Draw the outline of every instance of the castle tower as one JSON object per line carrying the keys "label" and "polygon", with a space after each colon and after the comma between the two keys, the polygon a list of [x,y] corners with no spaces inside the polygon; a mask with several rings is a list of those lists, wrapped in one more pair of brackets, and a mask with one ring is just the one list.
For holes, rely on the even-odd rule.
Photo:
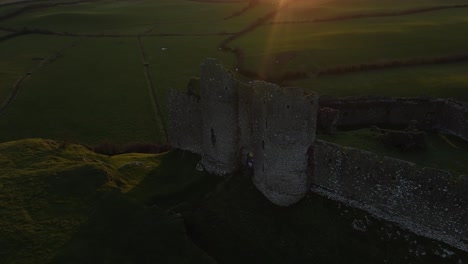
{"label": "castle tower", "polygon": [[238,101],[237,82],[232,75],[232,73],[226,70],[218,60],[212,59],[207,59],[201,64],[200,84],[201,102],[202,136],[201,140],[203,152],[202,157],[202,164],[207,171],[220,175],[225,175],[237,170],[238,160]]}
{"label": "castle tower", "polygon": [[253,85],[254,92],[252,108],[255,114],[253,144],[255,159],[253,181],[257,188],[272,202],[278,205],[286,206],[297,202],[307,194],[311,185],[311,178],[312,174],[309,166],[315,137],[316,120],[318,105],[316,94],[305,95],[301,88],[282,88],[273,84],[257,81]]}

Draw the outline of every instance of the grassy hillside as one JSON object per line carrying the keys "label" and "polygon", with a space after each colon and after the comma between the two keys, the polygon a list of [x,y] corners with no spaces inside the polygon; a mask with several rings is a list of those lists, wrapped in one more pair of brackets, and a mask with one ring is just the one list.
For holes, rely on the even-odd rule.
{"label": "grassy hillside", "polygon": [[[189,171],[197,160],[191,155],[181,156],[176,153],[164,155],[146,154],[127,154],[111,157],[96,154],[81,146],[40,139],[30,139],[0,144],[0,163],[2,168],[0,173],[1,189],[0,197],[2,212],[0,220],[0,263],[7,263],[127,263],[126,261],[142,263],[169,262],[210,262],[210,258],[197,248],[187,236],[182,219],[156,205],[147,206],[150,198],[158,197],[168,204],[172,196],[179,197],[177,193],[184,192],[184,198],[195,201],[204,195],[203,188],[191,188],[198,183],[203,183],[204,188],[208,188],[217,182],[217,179],[194,171],[187,175],[187,169],[173,166],[174,156],[180,162],[186,163]],[[136,187],[143,182],[146,190]],[[168,167],[172,168],[172,172],[167,172]],[[135,188],[139,189],[135,195]]]}
{"label": "grassy hillside", "polygon": [[468,256],[464,253],[439,243],[416,236],[391,224],[376,219],[366,213],[329,200],[312,193],[298,204],[285,208],[273,205],[255,189],[248,175],[236,175],[228,180],[194,170],[200,156],[180,151],[158,154],[126,154],[110,157],[93,153],[83,146],[41,139],[29,139],[0,144],[0,249],[0,263],[234,263],[244,262],[293,263],[315,262],[326,263],[454,263]]}

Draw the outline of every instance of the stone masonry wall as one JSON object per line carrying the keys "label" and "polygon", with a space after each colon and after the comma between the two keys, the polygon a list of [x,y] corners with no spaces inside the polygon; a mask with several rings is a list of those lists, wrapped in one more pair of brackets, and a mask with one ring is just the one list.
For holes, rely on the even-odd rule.
{"label": "stone masonry wall", "polygon": [[337,125],[342,128],[374,125],[393,126],[403,126],[408,125],[411,120],[416,120],[426,129],[434,129],[438,131],[455,135],[468,141],[468,107],[459,102],[444,99],[430,98],[404,98],[382,97],[361,97],[333,98],[321,97],[319,103],[321,107],[328,107],[336,109],[340,111],[339,119]]}
{"label": "stone masonry wall", "polygon": [[315,139],[316,119],[318,104],[316,94],[305,95],[301,88],[284,88],[264,82],[257,82],[246,84],[234,79],[231,72],[225,70],[219,61],[208,58],[201,66],[199,97],[191,88],[187,93],[172,92],[170,98],[170,116],[171,120],[170,131],[172,144],[178,148],[189,150],[202,155],[201,165],[209,172],[220,175],[230,174],[246,165],[247,156],[250,151],[254,153],[253,179],[256,186],[269,200],[278,205],[289,205],[298,201],[306,195],[309,190],[311,182],[311,173],[308,160],[309,149],[311,149]]}
{"label": "stone masonry wall", "polygon": [[468,106],[464,104],[458,102],[446,100],[445,106],[442,110],[441,118],[439,121],[439,128],[441,132],[452,134],[464,139],[464,140],[468,141]]}
{"label": "stone masonry wall", "polygon": [[202,129],[201,130],[201,141],[203,150],[202,155],[202,164],[207,171],[220,175],[224,175],[234,172],[238,167],[238,144],[239,140],[238,125],[238,97],[237,82],[229,71],[224,68],[219,61],[212,59],[206,59],[201,66],[200,83]]}
{"label": "stone masonry wall", "polygon": [[449,172],[430,168],[419,168],[413,163],[386,157],[382,158],[373,153],[351,148],[347,148],[331,143],[317,140],[315,144],[313,190],[326,195],[333,199],[340,200],[353,206],[361,208],[385,219],[395,222],[419,234],[443,241],[464,250],[468,250],[468,191],[468,176],[453,177]]}
{"label": "stone masonry wall", "polygon": [[255,81],[253,85],[253,97],[252,110],[254,114],[253,143],[253,150],[255,157],[253,181],[257,188],[273,203],[284,206],[296,203],[306,195],[310,187],[311,181],[308,169],[308,150],[313,145],[315,138],[316,115],[318,106],[317,96],[313,94],[306,96],[301,88],[281,88],[276,85],[259,81]]}
{"label": "stone masonry wall", "polygon": [[194,94],[188,93],[182,93],[171,90],[169,96],[169,103],[171,107],[169,107],[169,120],[171,120],[171,124],[169,128],[169,139],[172,145],[177,148],[187,150],[199,154],[203,153],[201,142],[202,123],[201,120],[200,97]]}
{"label": "stone masonry wall", "polygon": [[239,82],[238,85],[238,116],[239,138],[239,142],[240,164],[246,164],[247,158],[248,153],[252,151],[253,141],[253,136],[254,122],[256,113],[254,111],[252,106],[254,102],[253,93],[253,89],[252,85]]}

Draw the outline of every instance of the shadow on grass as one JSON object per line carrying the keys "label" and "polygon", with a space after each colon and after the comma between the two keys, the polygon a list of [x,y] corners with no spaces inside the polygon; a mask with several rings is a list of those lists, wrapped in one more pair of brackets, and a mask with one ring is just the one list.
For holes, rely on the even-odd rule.
{"label": "shadow on grass", "polygon": [[79,230],[54,259],[53,263],[211,263],[214,261],[195,245],[186,234],[183,217],[179,214],[167,209],[176,205],[186,203],[192,204],[201,199],[221,180],[215,176],[211,176],[194,170],[199,158],[198,156],[180,151],[173,151],[161,156],[161,164],[154,170],[137,186],[126,195],[117,190],[105,191],[91,210],[88,221],[83,224]]}

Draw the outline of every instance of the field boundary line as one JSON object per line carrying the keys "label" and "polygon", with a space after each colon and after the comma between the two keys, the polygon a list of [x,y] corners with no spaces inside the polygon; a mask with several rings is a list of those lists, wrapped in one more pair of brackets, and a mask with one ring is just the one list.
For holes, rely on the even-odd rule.
{"label": "field boundary line", "polygon": [[[138,47],[140,52],[142,63],[144,68],[144,72],[150,99],[153,110],[153,120],[160,131],[164,133],[166,143],[168,140],[168,136],[167,127],[164,119],[162,114],[161,107],[157,99],[156,91],[152,79],[150,69],[150,65],[147,59],[147,57],[141,40],[141,36],[138,36],[137,39]],[[159,122],[157,121],[159,116]]]}
{"label": "field boundary line", "polygon": [[18,79],[13,86],[13,87],[7,98],[5,99],[0,107],[0,115],[2,115],[6,109],[10,106],[13,101],[14,101],[18,94],[22,83],[31,76],[31,73],[29,72],[25,74]]}
{"label": "field boundary line", "polygon": [[19,37],[21,36],[30,34],[31,33],[21,32],[17,32],[13,33],[6,35],[0,37],[0,42],[6,41],[13,38]]}
{"label": "field boundary line", "polygon": [[235,12],[228,16],[224,17],[223,21],[224,20],[228,20],[235,17],[243,15],[245,13],[250,10],[254,8],[259,4],[259,0],[248,0],[248,5],[243,8]]}
{"label": "field boundary line", "polygon": [[98,34],[78,33],[62,32],[58,32],[46,29],[40,28],[26,28],[18,29],[7,27],[0,26],[0,30],[13,33],[31,34],[44,35],[58,36],[71,37],[78,37],[101,38],[110,38],[133,37],[138,37],[142,36],[147,37],[174,37],[197,36],[201,37],[206,36],[231,36],[236,33],[223,32],[213,33],[167,33],[145,34]]}
{"label": "field boundary line", "polygon": [[15,1],[4,3],[0,3],[0,7],[12,6],[17,5],[33,3],[44,2],[50,2],[50,0],[25,0],[23,1]]}

